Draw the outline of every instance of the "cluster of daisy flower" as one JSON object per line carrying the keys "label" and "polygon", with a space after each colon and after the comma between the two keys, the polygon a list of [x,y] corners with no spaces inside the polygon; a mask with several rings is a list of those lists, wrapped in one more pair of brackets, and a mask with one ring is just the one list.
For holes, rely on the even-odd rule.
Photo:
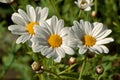
{"label": "cluster of daisy flower", "polygon": [[[60,20],[55,16],[50,17],[52,18],[47,19],[48,13],[48,9],[47,7],[43,8],[39,7],[34,8],[30,5],[27,5],[26,8],[26,12],[21,9],[18,9],[18,12],[13,13],[12,16],[12,20],[15,24],[14,25],[10,25],[8,28],[13,34],[20,35],[20,36],[16,41],[17,44],[28,42],[29,42],[33,43],[29,46],[32,48],[33,52],[40,52],[42,55],[47,57],[48,58],[53,58],[55,62],[60,62],[62,58],[64,58],[66,53],[67,54],[71,55],[75,54],[75,53],[74,49],[76,48],[80,49],[78,51],[79,54],[83,54],[87,52],[88,51],[93,52],[98,54],[101,53],[108,53],[109,51],[109,50],[104,44],[110,43],[110,42],[114,41],[113,38],[110,37],[106,38],[112,31],[106,27],[101,23],[97,22],[91,23],[88,21],[81,20],[79,21],[74,21],[72,27],[65,27],[64,24],[64,20],[60,19]],[[77,4],[80,9],[87,11],[91,10],[92,0],[79,0],[74,2]]]}

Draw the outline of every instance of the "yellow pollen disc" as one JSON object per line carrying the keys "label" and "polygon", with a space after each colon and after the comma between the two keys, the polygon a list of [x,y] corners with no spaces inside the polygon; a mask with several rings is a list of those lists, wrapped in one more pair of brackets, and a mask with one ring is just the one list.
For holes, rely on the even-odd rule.
{"label": "yellow pollen disc", "polygon": [[30,22],[26,27],[26,31],[27,29],[28,33],[33,35],[34,33],[34,28],[33,30],[34,25],[37,25],[39,23],[35,22]]}
{"label": "yellow pollen disc", "polygon": [[89,47],[95,45],[96,41],[97,40],[93,37],[89,35],[85,35],[83,39],[83,41],[84,45],[85,45]]}
{"label": "yellow pollen disc", "polygon": [[51,34],[49,38],[48,39],[48,43],[51,47],[55,48],[61,46],[62,42],[62,38],[58,35],[54,34],[52,36]]}

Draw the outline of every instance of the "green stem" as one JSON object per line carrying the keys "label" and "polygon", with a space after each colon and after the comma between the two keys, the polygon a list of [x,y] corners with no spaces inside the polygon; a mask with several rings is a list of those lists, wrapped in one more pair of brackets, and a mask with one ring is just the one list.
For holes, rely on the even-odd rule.
{"label": "green stem", "polygon": [[79,75],[79,79],[77,80],[82,80],[82,76],[84,68],[85,68],[86,60],[86,55],[83,61],[81,69]]}
{"label": "green stem", "polygon": [[55,0],[50,0],[50,2],[53,8],[53,12],[54,10],[56,14],[60,19],[61,17],[57,9],[56,8],[55,4]]}
{"label": "green stem", "polygon": [[60,75],[70,70],[75,66],[78,64],[76,63],[70,66],[70,67],[59,73],[57,74]]}
{"label": "green stem", "polygon": [[97,12],[97,7],[98,3],[97,5],[97,0],[95,0],[95,12]]}
{"label": "green stem", "polygon": [[5,77],[4,76],[7,72],[14,61],[15,57],[14,55],[9,65],[5,66],[4,67],[2,71],[0,76],[0,80],[1,80]]}
{"label": "green stem", "polygon": [[97,75],[97,79],[95,80],[100,80],[100,75]]}
{"label": "green stem", "polygon": [[13,11],[16,12],[15,8],[10,4],[9,4]]}
{"label": "green stem", "polygon": [[46,72],[54,75],[60,79],[61,79],[61,77],[55,73],[45,69],[43,69],[43,71],[47,71]]}
{"label": "green stem", "polygon": [[79,13],[78,18],[81,18],[82,12],[82,10],[80,10]]}
{"label": "green stem", "polygon": [[[14,12],[16,12],[15,8],[12,6],[10,2],[8,2],[8,3]],[[8,0],[6,0],[6,1],[7,1]]]}

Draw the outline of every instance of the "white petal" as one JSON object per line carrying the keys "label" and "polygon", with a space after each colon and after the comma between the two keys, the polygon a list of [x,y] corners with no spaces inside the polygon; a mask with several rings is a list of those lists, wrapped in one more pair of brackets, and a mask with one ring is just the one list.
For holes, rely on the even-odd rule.
{"label": "white petal", "polygon": [[21,43],[25,43],[26,41],[30,39],[31,35],[27,34],[23,34],[25,35],[21,35],[16,41],[17,44]]}
{"label": "white petal", "polygon": [[98,45],[93,45],[95,46],[91,47],[94,51],[96,53],[103,53],[103,49]]}
{"label": "white petal", "polygon": [[96,37],[99,33],[100,35],[100,33],[103,28],[103,24],[101,23],[99,23],[95,26],[94,27],[91,34],[92,34],[92,36]]}
{"label": "white petal", "polygon": [[54,15],[51,19],[51,26],[53,28],[51,28],[53,32],[54,30],[57,26],[56,27],[58,20],[59,19],[55,16]]}
{"label": "white petal", "polygon": [[73,2],[77,5],[79,3],[76,1]]}
{"label": "white petal", "polygon": [[21,31],[27,31],[24,29],[27,29],[23,26],[19,25],[11,25],[7,28],[12,31],[16,30]]}
{"label": "white petal", "polygon": [[28,16],[29,16],[32,22],[36,22],[36,14],[34,9],[31,5],[27,5],[26,7]]}
{"label": "white petal", "polygon": [[91,9],[91,7],[88,7],[83,10],[87,11],[90,11]]}
{"label": "white petal", "polygon": [[9,30],[14,34],[18,34],[18,35],[27,33],[26,30],[27,29],[23,26],[19,25],[11,25],[8,27],[8,31]]}
{"label": "white petal", "polygon": [[97,40],[100,40],[108,36],[112,31],[113,30],[105,30],[97,36],[96,37]]}
{"label": "white petal", "polygon": [[66,34],[67,36],[69,32],[69,28],[67,27],[65,27],[62,29],[61,30],[58,34],[62,37],[66,36]]}
{"label": "white petal", "polygon": [[64,49],[66,54],[73,55],[74,54],[74,50],[71,48],[67,46],[64,45],[60,46]]}
{"label": "white petal", "polygon": [[36,7],[35,12],[36,10],[37,15],[36,13],[37,16],[41,11],[42,10],[41,7]]}
{"label": "white petal", "polygon": [[54,32],[52,28],[52,26],[50,26],[47,22],[43,22],[41,26],[42,27],[47,28],[50,34],[53,34]]}
{"label": "white petal", "polygon": [[99,44],[106,44],[114,41],[114,39],[112,38],[106,38],[101,40],[100,40],[96,42],[97,46]]}
{"label": "white petal", "polygon": [[37,44],[36,45],[32,44],[32,48],[33,52],[40,52],[42,48],[42,46]]}
{"label": "white petal", "polygon": [[[46,57],[48,58],[53,57],[51,58],[55,59],[59,56],[58,55],[54,49],[52,48],[47,49],[48,52],[45,53],[47,53]],[[53,50],[48,50],[51,49]]]}
{"label": "white petal", "polygon": [[103,49],[103,53],[108,53],[109,51],[109,49],[105,46],[103,45],[99,46]]}
{"label": "white petal", "polygon": [[48,45],[47,40],[45,40],[45,39],[40,37],[40,38],[36,36],[35,36],[31,38],[31,40],[33,43],[37,43],[37,44],[45,46]]}
{"label": "white petal", "polygon": [[61,57],[57,57],[57,58],[53,60],[58,63],[61,61]]}
{"label": "white petal", "polygon": [[42,55],[47,57],[48,58],[52,57],[50,56],[46,56],[48,55],[52,53],[53,53],[54,50],[50,47],[46,46],[43,46],[42,50],[41,48],[41,53]]}
{"label": "white petal", "polygon": [[55,34],[58,34],[64,26],[64,21],[63,20],[59,20],[56,25],[55,30]]}
{"label": "white petal", "polygon": [[0,0],[0,2],[5,3],[10,3],[14,1],[15,0]]}
{"label": "white petal", "polygon": [[80,24],[77,25],[79,25],[81,30],[85,31],[85,22],[82,20],[80,20]]}
{"label": "white petal", "polygon": [[66,40],[68,46],[72,47],[73,48],[74,48],[78,45],[79,41],[80,40],[74,39],[70,38],[72,39]]}
{"label": "white petal", "polygon": [[34,27],[35,35],[36,33],[39,37],[40,36],[45,39],[49,37],[50,33],[48,29],[47,28],[39,27],[41,26],[36,26]]}
{"label": "white petal", "polygon": [[79,48],[79,54],[84,54],[87,50],[87,48],[83,46],[78,46]]}
{"label": "white petal", "polygon": [[26,26],[26,22],[27,23],[20,14],[16,13],[15,12],[12,16],[12,19],[14,23],[21,25]]}
{"label": "white petal", "polygon": [[50,18],[45,21],[50,25],[51,25],[51,18]]}
{"label": "white petal", "polygon": [[[81,40],[82,37],[84,36],[82,34],[83,34],[82,31],[80,29],[75,29],[75,28],[73,28],[74,26],[71,27],[69,33],[68,33],[68,36],[70,36],[72,38],[80,39]],[[82,34],[81,34],[82,33]]]}
{"label": "white petal", "polygon": [[[40,15],[41,17],[40,11],[41,13],[41,7],[36,7],[35,12],[36,10],[36,22],[39,22],[40,20]],[[40,23],[41,23],[41,22],[40,21]]]}
{"label": "white petal", "polygon": [[90,22],[86,21],[85,24],[84,28],[85,26],[85,33],[87,34],[91,33],[92,29],[92,24],[91,26]]}
{"label": "white petal", "polygon": [[28,16],[22,9],[18,9],[19,14],[23,17],[26,22],[26,24],[29,23],[30,20]]}
{"label": "white petal", "polygon": [[63,48],[59,47],[55,49],[59,57],[60,56],[62,58],[66,57],[65,56],[65,53]]}
{"label": "white petal", "polygon": [[46,19],[48,15],[48,8],[46,7],[41,10],[40,22],[46,20]]}

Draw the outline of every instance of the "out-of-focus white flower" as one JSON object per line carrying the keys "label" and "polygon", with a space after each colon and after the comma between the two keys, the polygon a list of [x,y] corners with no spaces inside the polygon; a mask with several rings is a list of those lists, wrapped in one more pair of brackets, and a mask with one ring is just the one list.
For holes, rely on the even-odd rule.
{"label": "out-of-focus white flower", "polygon": [[14,1],[15,0],[0,0],[1,3],[10,3]]}
{"label": "out-of-focus white flower", "polygon": [[76,3],[75,4],[82,10],[86,11],[90,11],[91,10],[91,6],[94,4],[92,4],[93,0],[78,0],[74,2]]}
{"label": "out-of-focus white flower", "polygon": [[57,20],[59,19],[55,16],[54,15],[51,19],[50,23],[51,22],[49,25],[47,22],[44,22],[43,27],[35,26],[34,28],[36,36],[35,34],[35,36],[31,38],[32,44],[33,42],[32,46],[33,52],[41,52],[42,55],[48,57],[46,58],[50,58],[50,57],[54,59],[55,62],[60,62],[62,57],[63,58],[64,58],[66,53],[70,55],[74,54],[74,50],[70,47],[72,46],[69,46],[69,41],[70,39],[68,35],[69,28],[68,27],[64,27],[64,21],[62,20]]}
{"label": "out-of-focus white flower", "polygon": [[106,44],[114,41],[114,39],[109,37],[110,38],[105,38],[112,32],[109,28],[108,30],[105,26],[104,27],[102,23],[96,22],[95,21],[92,25],[90,22],[86,21],[80,20],[80,22],[74,21],[74,26],[72,26],[71,31],[71,35],[75,34],[74,35],[74,36],[78,45],[77,46],[79,49],[79,54],[84,54],[88,50],[92,52],[99,53],[107,53],[109,52],[108,48],[103,44]]}
{"label": "out-of-focus white flower", "polygon": [[42,25],[42,24],[46,19],[48,15],[48,8],[43,8],[43,9],[40,7],[36,7],[36,9],[34,9],[31,5],[27,5],[26,7],[26,11],[28,12],[23,11],[22,9],[18,9],[18,13],[14,12],[16,13],[13,13],[12,18],[13,22],[17,24],[13,25],[10,25],[8,28],[12,33],[17,35],[21,35],[17,40],[16,42],[17,44],[26,42],[28,40],[33,36],[34,36],[35,32],[34,34],[34,26],[37,25]]}

